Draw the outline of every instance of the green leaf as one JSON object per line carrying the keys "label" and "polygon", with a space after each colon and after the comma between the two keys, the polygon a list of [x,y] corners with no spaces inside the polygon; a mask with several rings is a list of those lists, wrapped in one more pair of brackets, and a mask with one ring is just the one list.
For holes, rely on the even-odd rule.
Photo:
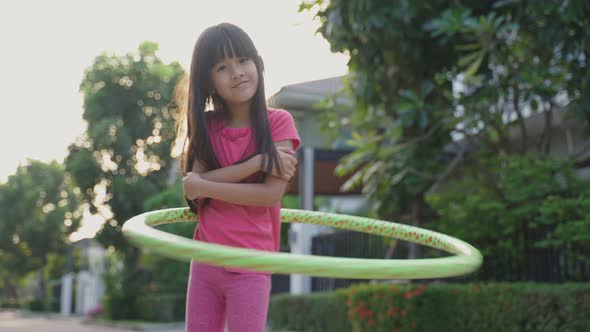
{"label": "green leaf", "polygon": [[299,12],[307,11],[311,10],[314,6],[321,2],[322,1],[316,1],[312,2],[306,1],[302,1],[299,6],[298,11]]}
{"label": "green leaf", "polygon": [[421,111],[420,114],[419,120],[419,124],[420,128],[424,129],[428,127],[429,123],[429,119],[428,114],[426,111]]}
{"label": "green leaf", "polygon": [[419,112],[415,110],[407,110],[400,113],[398,118],[400,123],[405,127],[411,127],[415,121],[416,115]]}
{"label": "green leaf", "polygon": [[350,191],[351,190],[358,186],[361,182],[363,177],[363,172],[359,171],[354,174],[341,186],[340,190],[344,192]]}
{"label": "green leaf", "polygon": [[456,46],[456,49],[460,51],[478,51],[480,50],[482,46],[478,43],[471,43],[469,44],[464,44]]}
{"label": "green leaf", "polygon": [[479,57],[478,57],[476,61],[471,64],[465,73],[465,80],[469,80],[477,71],[478,70],[485,55],[485,53],[481,52]]}
{"label": "green leaf", "polygon": [[394,186],[401,182],[408,172],[408,170],[409,169],[405,168],[393,176],[390,182],[390,186]]}
{"label": "green leaf", "polygon": [[539,105],[536,99],[532,99],[530,105],[532,110],[534,111],[538,111],[539,107]]}
{"label": "green leaf", "polygon": [[395,104],[394,107],[398,113],[410,112],[416,108],[416,104],[412,102],[399,102]]}
{"label": "green leaf", "polygon": [[405,90],[400,91],[399,95],[409,101],[417,101],[418,99],[418,98],[414,91],[409,90],[405,89]]}
{"label": "green leaf", "polygon": [[360,149],[358,149],[342,159],[335,169],[335,175],[342,176],[347,174],[355,170],[363,164],[369,161],[373,154],[372,151]]}
{"label": "green leaf", "polygon": [[461,57],[458,61],[458,63],[457,63],[460,67],[464,67],[469,65],[471,64],[479,58],[480,58],[481,54],[481,51],[477,51],[479,52],[473,52]]}
{"label": "green leaf", "polygon": [[424,81],[420,88],[420,98],[423,99],[424,99],[432,92],[435,87],[430,81]]}

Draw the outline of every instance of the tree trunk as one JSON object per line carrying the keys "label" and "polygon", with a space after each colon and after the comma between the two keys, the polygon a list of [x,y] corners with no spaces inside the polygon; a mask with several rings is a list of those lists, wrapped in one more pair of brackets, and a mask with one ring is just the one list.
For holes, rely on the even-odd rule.
{"label": "tree trunk", "polygon": [[43,268],[42,268],[38,270],[38,291],[37,298],[40,300],[44,300],[46,295],[46,281],[45,281]]}
{"label": "tree trunk", "polygon": [[15,286],[11,281],[10,279],[5,277],[6,278],[3,278],[4,285],[5,285],[3,289],[3,298],[7,299],[11,299],[18,300],[18,294]]}

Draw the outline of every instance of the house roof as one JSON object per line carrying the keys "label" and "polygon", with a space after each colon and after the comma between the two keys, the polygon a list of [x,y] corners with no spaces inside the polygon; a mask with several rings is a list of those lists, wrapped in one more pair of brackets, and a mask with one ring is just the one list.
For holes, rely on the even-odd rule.
{"label": "house roof", "polygon": [[[276,93],[268,99],[268,106],[275,108],[282,108],[290,110],[298,110],[309,111],[315,109],[315,105],[323,99],[332,94],[338,93],[344,91],[344,76],[323,79],[305,82],[284,86]],[[350,100],[345,96],[337,98],[337,106],[350,108],[351,104]]]}

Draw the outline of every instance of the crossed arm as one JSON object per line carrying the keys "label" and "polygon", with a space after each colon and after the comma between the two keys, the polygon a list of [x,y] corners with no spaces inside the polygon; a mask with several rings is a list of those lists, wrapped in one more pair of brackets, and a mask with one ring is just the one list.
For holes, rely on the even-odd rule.
{"label": "crossed arm", "polygon": [[[268,174],[264,183],[237,183],[252,174],[260,170],[260,155],[259,155],[241,164],[235,165],[210,171],[206,171],[200,162],[196,162],[193,168],[193,172],[189,172],[183,179],[183,190],[186,197],[192,200],[198,198],[207,197],[224,201],[236,204],[254,206],[274,206],[278,204],[284,194],[288,181],[289,180]],[[276,147],[287,147],[292,149],[293,145],[291,140],[285,140],[274,143]]]}
{"label": "crossed arm", "polygon": [[241,181],[251,175],[260,170],[261,155],[257,155],[252,158],[242,163],[221,168],[209,171],[207,171],[200,161],[196,160],[193,166],[192,172],[199,174],[202,179],[214,182],[229,183],[236,183]]}

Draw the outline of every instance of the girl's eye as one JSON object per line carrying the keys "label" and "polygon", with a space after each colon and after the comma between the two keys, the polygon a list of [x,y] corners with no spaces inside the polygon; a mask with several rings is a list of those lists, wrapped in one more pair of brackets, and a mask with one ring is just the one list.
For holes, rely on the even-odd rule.
{"label": "girl's eye", "polygon": [[241,58],[240,61],[240,63],[243,63],[249,61],[249,58]]}
{"label": "girl's eye", "polygon": [[225,66],[221,65],[223,66],[219,66],[216,71],[219,72],[224,70],[225,68]]}

